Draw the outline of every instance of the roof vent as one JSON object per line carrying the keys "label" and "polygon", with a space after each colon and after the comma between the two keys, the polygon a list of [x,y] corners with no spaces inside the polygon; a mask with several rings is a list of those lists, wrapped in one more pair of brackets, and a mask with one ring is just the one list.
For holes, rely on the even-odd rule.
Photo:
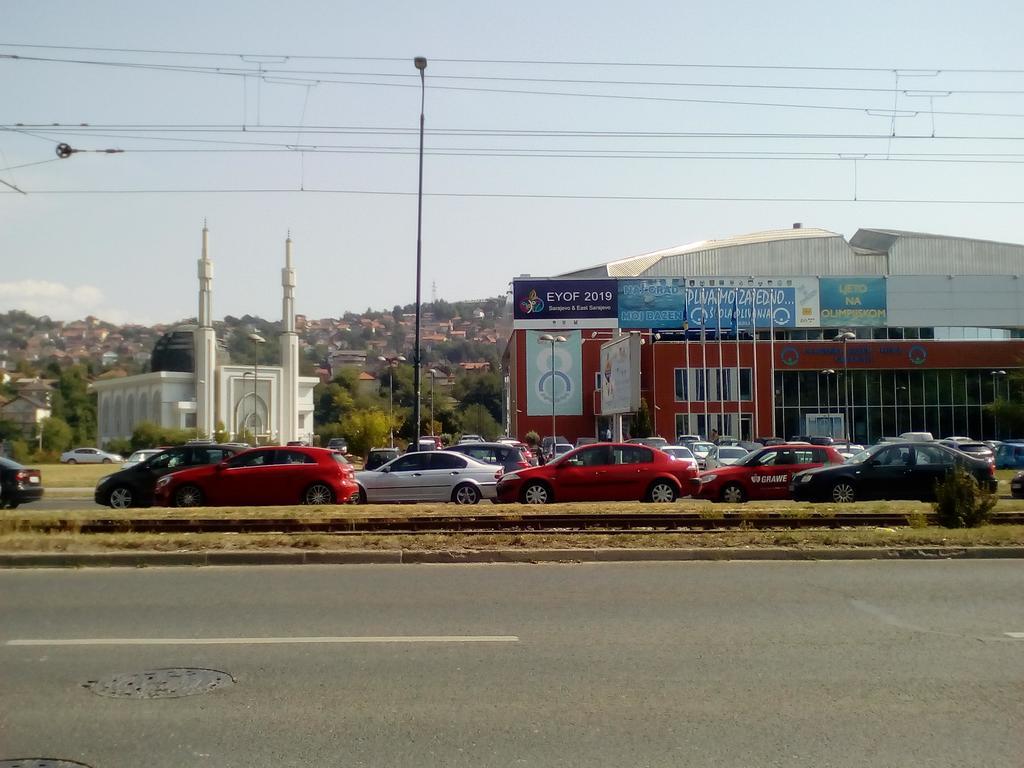
{"label": "roof vent", "polygon": [[801,229],[802,227],[802,223],[800,222],[794,222],[792,226],[793,229]]}

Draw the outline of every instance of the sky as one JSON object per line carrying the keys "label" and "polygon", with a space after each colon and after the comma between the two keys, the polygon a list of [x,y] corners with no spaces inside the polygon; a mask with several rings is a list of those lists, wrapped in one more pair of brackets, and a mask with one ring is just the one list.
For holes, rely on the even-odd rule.
{"label": "sky", "polygon": [[[459,2],[184,0],[171,4],[122,0],[0,0],[0,312],[15,308],[68,321],[91,314],[111,322],[166,323],[195,315],[202,222],[208,223],[214,271],[214,315],[280,317],[280,274],[288,232],[294,240],[297,312],[318,318],[415,301],[418,147],[421,84],[412,58],[426,56],[421,298],[455,301],[502,295],[513,277],[552,275],[672,246],[801,224],[851,236],[860,227],[882,227],[1024,243],[1019,165],[1024,161],[1024,54],[1018,41],[1024,10],[1020,2],[740,2],[690,3],[644,0],[623,4],[523,0],[517,3]],[[61,142],[77,150],[62,160],[55,153]]]}

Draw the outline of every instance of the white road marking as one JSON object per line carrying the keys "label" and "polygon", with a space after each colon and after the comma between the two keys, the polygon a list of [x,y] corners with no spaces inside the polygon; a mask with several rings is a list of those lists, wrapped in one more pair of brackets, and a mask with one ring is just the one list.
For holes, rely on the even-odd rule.
{"label": "white road marking", "polygon": [[82,638],[60,639],[17,639],[6,641],[6,646],[150,646],[173,645],[262,645],[295,644],[375,644],[426,643],[507,643],[520,641],[517,636],[497,636],[367,636],[271,637],[153,638]]}
{"label": "white road marking", "polygon": [[1011,638],[1018,639],[1024,639],[1024,632],[1007,632],[1004,634]]}

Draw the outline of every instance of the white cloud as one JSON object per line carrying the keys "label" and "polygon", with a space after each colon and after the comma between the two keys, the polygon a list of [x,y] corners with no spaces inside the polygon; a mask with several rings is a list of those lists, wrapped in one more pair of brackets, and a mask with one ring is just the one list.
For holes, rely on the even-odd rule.
{"label": "white cloud", "polygon": [[98,287],[91,285],[67,285],[57,282],[41,280],[22,280],[11,282],[0,282],[0,308],[4,311],[15,309],[25,311],[36,316],[47,315],[53,319],[67,321],[79,319],[91,314],[103,320],[117,323],[124,321],[126,313],[107,304],[103,293]]}

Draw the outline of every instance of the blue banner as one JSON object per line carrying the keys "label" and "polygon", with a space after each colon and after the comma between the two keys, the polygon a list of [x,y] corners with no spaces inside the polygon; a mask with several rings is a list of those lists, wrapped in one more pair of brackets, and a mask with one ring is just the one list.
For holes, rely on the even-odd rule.
{"label": "blue banner", "polygon": [[682,278],[662,278],[658,279],[618,279],[618,319],[620,328],[684,328],[687,320],[686,303],[686,281]]}
{"label": "blue banner", "polygon": [[887,302],[886,281],[884,277],[821,277],[819,281],[819,293],[821,326],[826,327],[884,327],[887,323]]}
{"label": "blue banner", "polygon": [[699,328],[732,331],[745,328],[793,328],[798,326],[798,308],[796,287],[712,287],[687,287],[686,296],[690,328]]}
{"label": "blue banner", "polygon": [[535,331],[526,333],[527,415],[532,416],[571,415],[581,415],[583,403],[582,337],[578,330],[548,334],[561,341],[544,341],[539,338],[544,334]]}

